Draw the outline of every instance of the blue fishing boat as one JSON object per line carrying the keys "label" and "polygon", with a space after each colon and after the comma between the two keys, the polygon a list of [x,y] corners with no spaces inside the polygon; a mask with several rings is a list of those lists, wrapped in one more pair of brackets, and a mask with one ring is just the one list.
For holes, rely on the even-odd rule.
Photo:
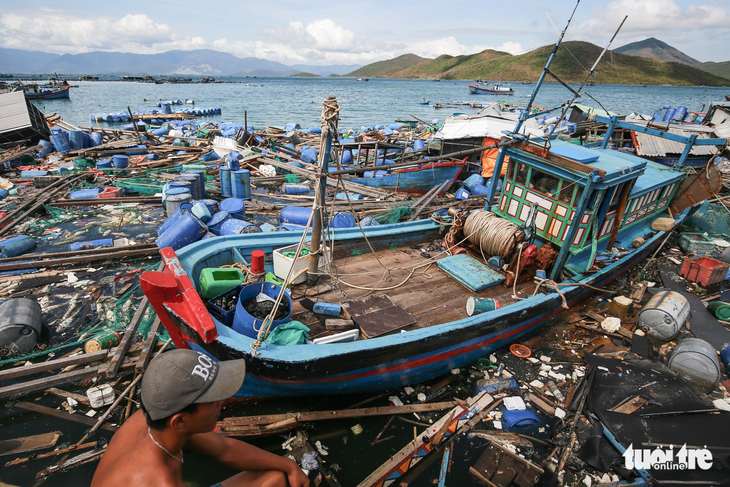
{"label": "blue fishing boat", "polygon": [[426,193],[433,187],[446,181],[451,181],[438,194],[443,194],[451,188],[466,164],[466,160],[451,160],[427,164],[407,168],[400,168],[388,170],[388,166],[378,166],[365,173],[363,177],[352,177],[342,176],[345,180],[372,187],[397,192],[420,194]]}
{"label": "blue fishing boat", "polygon": [[[359,228],[338,228],[322,231],[323,220],[317,210],[312,232],[290,232],[219,237],[195,243],[176,251],[161,249],[165,269],[140,275],[142,289],[178,348],[193,347],[219,360],[246,359],[247,375],[239,396],[278,396],[375,392],[428,380],[468,364],[538,328],[542,323],[625,274],[662,245],[672,224],[680,223],[712,193],[706,180],[709,169],[687,179],[687,172],[607,148],[613,127],[626,122],[611,123],[602,147],[588,148],[549,138],[528,137],[520,133],[525,121],[534,116],[529,111],[559,45],[558,41],[528,104],[514,128],[501,143],[493,174],[507,166],[500,195],[492,183],[484,208],[457,213],[452,220],[429,219]],[[215,310],[214,303],[202,301],[200,277],[203,269],[227,266],[276,267],[284,248],[294,252],[280,289],[273,284],[250,284],[227,292],[239,295],[235,309]],[[252,298],[276,301],[268,316],[247,316]],[[656,135],[687,144],[719,144],[718,140],[699,140],[646,128]],[[300,323],[310,327],[311,336],[279,341],[278,329],[301,330]],[[310,263],[295,273],[300,263],[298,253],[309,237]],[[328,136],[322,161],[320,187],[324,187],[331,141]],[[285,292],[286,285],[306,270],[310,279]],[[320,190],[314,208],[325,207]],[[494,268],[487,264],[495,260],[507,263]],[[661,217],[662,230],[652,227]],[[441,241],[433,240],[448,228]]]}
{"label": "blue fishing boat", "polygon": [[35,83],[23,83],[17,82],[15,89],[24,93],[26,99],[32,100],[41,99],[56,99],[69,98],[70,85],[65,81],[52,80],[52,83],[45,85],[39,85]]}

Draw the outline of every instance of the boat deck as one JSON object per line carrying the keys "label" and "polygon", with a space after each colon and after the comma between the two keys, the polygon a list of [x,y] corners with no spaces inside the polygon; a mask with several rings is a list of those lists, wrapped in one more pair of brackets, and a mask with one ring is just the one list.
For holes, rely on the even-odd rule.
{"label": "boat deck", "polygon": [[[292,318],[301,321],[311,329],[310,338],[315,338],[331,334],[313,315],[309,314],[296,299],[304,294],[315,302],[339,303],[346,307],[348,303],[370,297],[386,295],[394,305],[399,307],[415,319],[416,324],[394,329],[393,332],[423,327],[461,319],[467,317],[466,306],[467,299],[472,296],[479,298],[495,298],[501,308],[516,301],[512,296],[512,288],[499,284],[474,293],[438,267],[435,259],[448,256],[437,252],[428,252],[434,259],[422,255],[428,242],[417,249],[407,248],[389,249],[367,254],[337,259],[334,269],[336,278],[341,283],[342,296],[332,287],[332,277],[323,274],[317,286],[307,289],[305,284],[292,287],[292,296],[295,300]],[[534,292],[535,285],[531,280],[517,285],[518,296],[527,296]],[[481,255],[470,254],[481,262]]]}

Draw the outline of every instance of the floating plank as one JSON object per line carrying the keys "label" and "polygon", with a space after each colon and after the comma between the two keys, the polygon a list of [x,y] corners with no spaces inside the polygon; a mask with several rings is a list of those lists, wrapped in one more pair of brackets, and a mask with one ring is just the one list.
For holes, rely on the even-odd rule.
{"label": "floating plank", "polygon": [[15,454],[47,448],[53,447],[63,433],[60,431],[53,431],[55,432],[46,433],[19,438],[0,441],[0,456]]}
{"label": "floating plank", "polygon": [[75,356],[57,359],[30,365],[18,367],[11,369],[0,371],[0,381],[4,381],[51,370],[58,369],[73,365],[103,360],[107,357],[109,350],[101,350],[101,351],[85,354],[80,354]]}
{"label": "floating plank", "polygon": [[[22,401],[20,401],[14,404],[14,407],[66,420],[90,426],[94,426],[97,422],[97,421],[86,416],[74,414],[70,414],[59,410],[36,404]],[[100,428],[112,432],[114,432],[119,428],[111,425],[105,425]]]}

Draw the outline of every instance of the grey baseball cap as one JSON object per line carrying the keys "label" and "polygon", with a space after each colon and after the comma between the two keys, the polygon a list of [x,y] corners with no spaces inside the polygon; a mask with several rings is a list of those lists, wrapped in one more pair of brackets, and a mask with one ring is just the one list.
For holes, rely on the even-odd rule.
{"label": "grey baseball cap", "polygon": [[170,416],[192,404],[220,401],[231,397],[241,388],[245,374],[245,360],[233,360],[219,362],[200,352],[187,349],[176,349],[161,354],[150,362],[142,380],[141,401],[151,420],[159,420]]}

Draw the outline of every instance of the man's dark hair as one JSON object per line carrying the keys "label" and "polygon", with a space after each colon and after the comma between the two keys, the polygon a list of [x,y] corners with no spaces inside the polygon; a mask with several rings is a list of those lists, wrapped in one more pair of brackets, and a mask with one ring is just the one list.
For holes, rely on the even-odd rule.
{"label": "man's dark hair", "polygon": [[151,420],[151,419],[143,404],[142,403],[141,408],[146,419],[148,426],[152,429],[160,431],[164,430],[166,428],[170,418],[175,414],[184,413],[193,414],[197,411],[198,405],[197,403],[192,403],[176,413],[164,418],[156,420]]}

